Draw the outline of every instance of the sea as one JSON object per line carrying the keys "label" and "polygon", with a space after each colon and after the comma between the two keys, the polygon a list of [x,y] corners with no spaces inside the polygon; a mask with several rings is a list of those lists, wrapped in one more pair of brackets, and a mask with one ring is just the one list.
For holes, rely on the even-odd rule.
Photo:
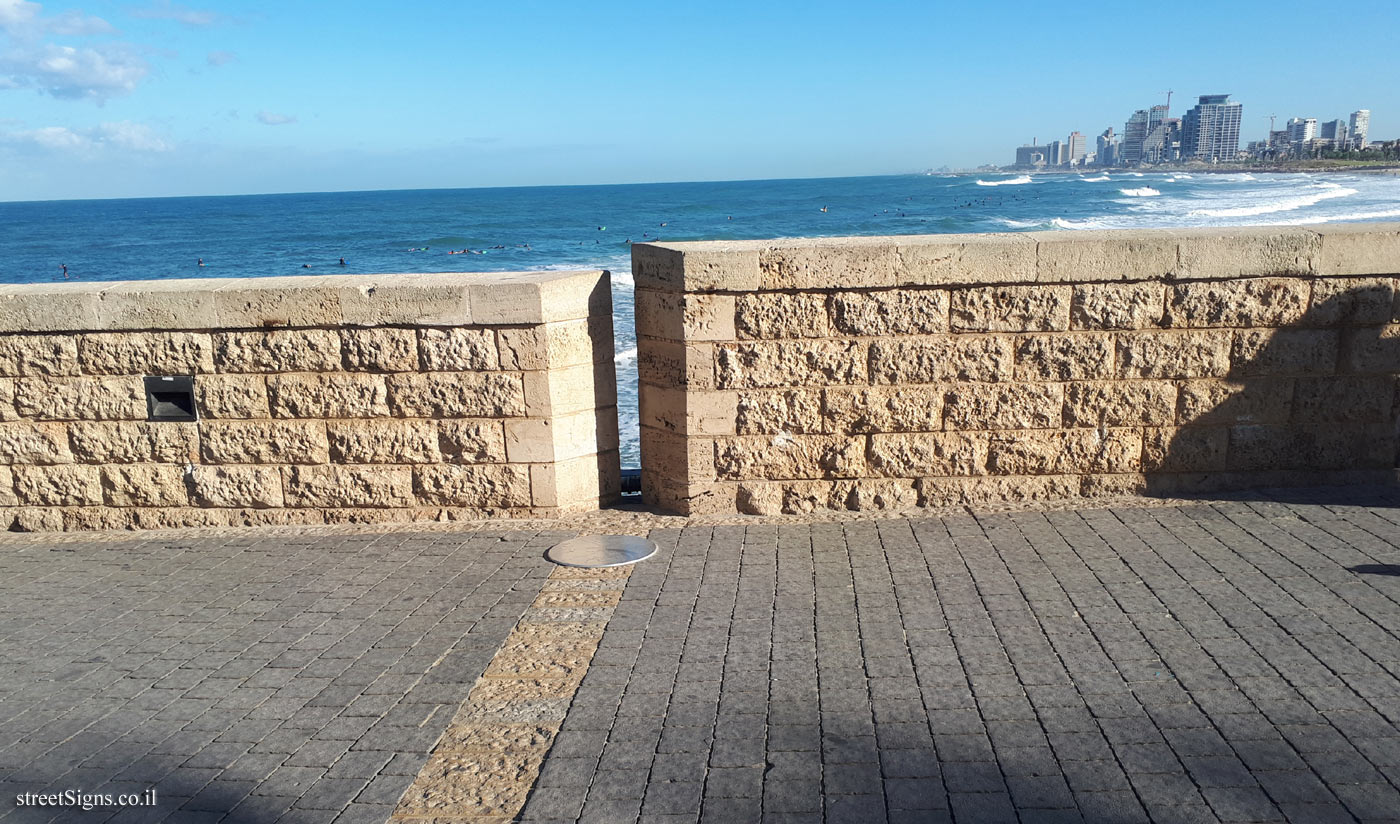
{"label": "sea", "polygon": [[1019,231],[1303,224],[1400,219],[1400,176],[1338,173],[1162,173],[1115,171],[1080,174],[919,174],[850,178],[549,187],[418,190],[0,203],[0,283],[62,282],[64,269],[79,281],[381,273],[472,272],[599,268],[612,272],[623,467],[639,463],[636,362],[629,245],[654,240],[697,240]]}

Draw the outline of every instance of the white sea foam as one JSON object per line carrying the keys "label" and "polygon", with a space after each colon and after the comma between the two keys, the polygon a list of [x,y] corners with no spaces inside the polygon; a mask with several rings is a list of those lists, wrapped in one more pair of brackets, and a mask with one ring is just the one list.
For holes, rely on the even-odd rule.
{"label": "white sea foam", "polygon": [[1111,180],[1110,175],[1105,174],[1095,177],[1084,177],[1078,178],[1082,182],[1103,182]]}
{"label": "white sea foam", "polygon": [[626,363],[636,359],[638,354],[638,349],[634,347],[618,353],[615,357],[615,362],[618,364]]}
{"label": "white sea foam", "polygon": [[997,218],[998,222],[1010,228],[1031,228],[1044,225],[1044,221],[1023,221],[1007,218]]}
{"label": "white sea foam", "polygon": [[1124,195],[1134,197],[1146,197],[1159,196],[1161,192],[1150,187],[1140,187],[1142,188],[1120,189],[1120,192]]}
{"label": "white sea foam", "polygon": [[1084,230],[1109,228],[1108,224],[1102,220],[1097,218],[1089,218],[1081,220],[1072,220],[1056,217],[1049,222],[1053,225],[1058,228],[1070,230]]}
{"label": "white sea foam", "polygon": [[1193,175],[1185,173],[1177,173],[1175,177],[1178,179],[1193,179]]}
{"label": "white sea foam", "polygon": [[1143,173],[1137,172],[1129,172],[1129,174],[1135,177],[1143,177],[1144,175]]}
{"label": "white sea foam", "polygon": [[1379,220],[1390,218],[1400,218],[1400,208],[1395,209],[1336,214],[1329,214],[1290,218],[1276,221],[1252,221],[1253,225],[1295,225],[1339,222]]}
{"label": "white sea foam", "polygon": [[1314,190],[1308,194],[1263,201],[1250,205],[1218,209],[1200,209],[1191,211],[1187,216],[1198,217],[1247,217],[1295,210],[1312,206],[1323,201],[1358,194],[1357,190],[1330,183],[1324,183],[1309,187]]}
{"label": "white sea foam", "polygon": [[979,178],[976,182],[977,185],[984,186],[1019,185],[1032,183],[1032,179],[1029,176],[1023,175],[1012,179],[996,181],[985,181]]}

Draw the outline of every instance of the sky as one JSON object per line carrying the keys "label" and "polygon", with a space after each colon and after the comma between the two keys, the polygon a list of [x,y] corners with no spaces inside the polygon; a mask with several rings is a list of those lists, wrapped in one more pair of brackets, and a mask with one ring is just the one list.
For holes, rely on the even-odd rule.
{"label": "sky", "polygon": [[1177,115],[1201,94],[1230,93],[1245,106],[1241,142],[1264,137],[1270,115],[1345,119],[1356,108],[1372,109],[1371,138],[1400,138],[1399,3],[1359,0],[1334,10],[1309,2],[1179,2],[1134,19],[1122,4],[995,3],[696,0],[682,3],[544,0],[376,2],[177,2],[173,0],[0,0],[0,200],[22,200],[846,176],[1011,163],[1016,145],[1121,127],[1133,110],[1164,102],[1168,88]]}

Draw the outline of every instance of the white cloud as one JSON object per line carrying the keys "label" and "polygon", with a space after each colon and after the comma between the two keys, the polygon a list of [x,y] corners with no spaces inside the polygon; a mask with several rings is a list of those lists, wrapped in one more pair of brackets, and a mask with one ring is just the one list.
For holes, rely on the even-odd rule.
{"label": "white cloud", "polygon": [[22,131],[0,132],[0,142],[52,152],[90,156],[109,149],[142,153],[158,153],[172,150],[173,146],[148,125],[129,121],[103,123],[95,127],[76,129],[60,126],[51,126]]}
{"label": "white cloud", "polygon": [[0,28],[9,32],[13,29],[30,25],[37,19],[41,8],[40,4],[23,0],[0,0]]}
{"label": "white cloud", "polygon": [[52,35],[83,37],[112,34],[116,31],[107,21],[72,10],[50,17],[43,16],[41,4],[24,0],[0,0],[0,89],[31,88],[58,98],[91,100],[100,104],[112,96],[128,93],[150,73],[150,66],[134,47],[117,41],[98,42],[80,46],[65,45],[47,40]]}
{"label": "white cloud", "polygon": [[263,124],[273,126],[291,124],[297,121],[295,116],[266,111],[259,111],[256,116],[257,120]]}
{"label": "white cloud", "polygon": [[211,51],[207,54],[207,61],[210,66],[223,66],[237,61],[238,57],[235,52],[217,50]]}
{"label": "white cloud", "polygon": [[116,29],[105,20],[99,17],[85,15],[77,10],[69,10],[55,17],[45,21],[45,29],[55,34],[69,36],[89,36],[115,33]]}
{"label": "white cloud", "polygon": [[204,28],[216,26],[228,21],[224,15],[213,11],[190,8],[167,0],[157,0],[148,6],[131,10],[130,15],[141,18],[172,20],[190,28]]}

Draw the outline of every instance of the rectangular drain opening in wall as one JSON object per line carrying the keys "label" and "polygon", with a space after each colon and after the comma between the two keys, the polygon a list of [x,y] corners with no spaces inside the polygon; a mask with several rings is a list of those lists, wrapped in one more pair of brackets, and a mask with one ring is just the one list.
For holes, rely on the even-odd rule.
{"label": "rectangular drain opening in wall", "polygon": [[192,376],[146,376],[144,380],[148,410],[148,421],[188,422],[197,420]]}

